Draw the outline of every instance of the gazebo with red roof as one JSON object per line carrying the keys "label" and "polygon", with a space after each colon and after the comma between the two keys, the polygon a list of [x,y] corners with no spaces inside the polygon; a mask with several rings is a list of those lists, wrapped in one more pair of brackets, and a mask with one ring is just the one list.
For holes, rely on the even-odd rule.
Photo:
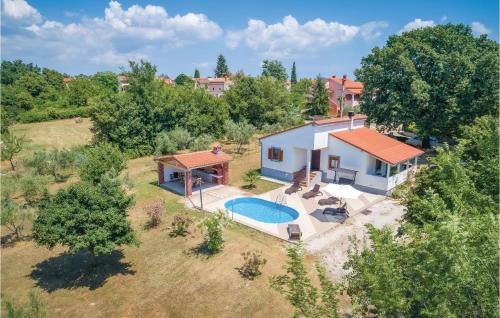
{"label": "gazebo with red roof", "polygon": [[213,144],[211,150],[186,153],[157,157],[154,159],[157,163],[158,167],[158,184],[163,187],[183,195],[188,196],[192,195],[194,182],[197,178],[201,178],[204,182],[199,186],[205,189],[218,185],[227,185],[229,180],[229,162],[233,158],[224,152],[219,144]]}

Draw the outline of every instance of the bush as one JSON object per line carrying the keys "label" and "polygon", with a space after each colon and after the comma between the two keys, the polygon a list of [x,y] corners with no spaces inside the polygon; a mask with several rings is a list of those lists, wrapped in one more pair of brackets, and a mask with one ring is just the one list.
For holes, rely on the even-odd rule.
{"label": "bush", "polygon": [[147,228],[152,228],[157,226],[160,224],[162,215],[165,210],[165,206],[163,202],[162,201],[158,201],[148,205],[145,209],[147,215],[148,215],[149,219],[146,225]]}
{"label": "bush", "polygon": [[17,239],[21,238],[24,227],[26,222],[32,218],[32,214],[30,209],[26,207],[22,207],[18,205],[15,201],[8,199],[2,199],[0,215],[1,225],[5,226],[9,230],[10,230],[15,237]]}
{"label": "bush", "polygon": [[76,152],[71,150],[61,150],[55,149],[51,151],[44,150],[35,152],[32,156],[24,159],[23,162],[24,166],[34,169],[37,174],[46,175],[52,175],[56,181],[64,181],[72,172],[67,171],[75,166],[76,158]]}
{"label": "bush", "polygon": [[189,231],[189,227],[193,222],[192,218],[190,216],[186,215],[176,215],[171,225],[172,225],[172,229],[170,235],[173,236],[185,236],[185,235],[190,233]]}
{"label": "bush", "polygon": [[211,146],[211,145],[214,141],[214,138],[210,135],[206,134],[202,134],[193,140],[192,144],[191,142],[190,150],[195,151],[209,150]]}
{"label": "bush", "polygon": [[261,274],[261,270],[267,261],[262,255],[261,251],[249,251],[241,254],[244,261],[243,265],[239,269],[240,274],[244,277],[252,280]]}
{"label": "bush", "polygon": [[78,117],[88,117],[90,113],[90,107],[68,108],[58,108],[48,107],[50,108],[38,109],[33,109],[26,112],[20,114],[17,119],[21,122],[26,123],[47,121],[51,120],[60,119],[64,119]]}
{"label": "bush", "polygon": [[45,176],[32,173],[25,173],[19,180],[19,185],[20,191],[24,199],[29,206],[36,206],[42,198],[45,193],[46,193],[48,184],[53,180],[50,176]]}
{"label": "bush", "polygon": [[155,141],[155,152],[154,154],[158,156],[171,154],[175,154],[177,152],[178,146],[176,142],[171,138],[167,132],[162,132],[157,135]]}
{"label": "bush", "polygon": [[190,146],[193,139],[189,131],[185,130],[187,129],[177,127],[173,130],[169,131],[168,134],[173,141],[177,146],[178,150],[188,149]]}
{"label": "bush", "polygon": [[231,141],[235,143],[237,147],[236,152],[239,153],[241,152],[242,145],[249,143],[251,138],[255,132],[255,128],[253,125],[243,122],[236,123],[230,120],[225,123],[226,138]]}
{"label": "bush", "polygon": [[205,232],[204,241],[202,245],[206,249],[209,254],[214,254],[220,251],[223,247],[224,242],[223,235],[223,229],[229,224],[229,220],[223,211],[218,211],[205,218],[198,226]]}
{"label": "bush", "polygon": [[246,181],[248,184],[248,188],[254,188],[255,186],[255,182],[259,179],[260,175],[259,171],[254,169],[253,169],[246,171],[246,172],[243,177],[244,181]]}
{"label": "bush", "polygon": [[89,148],[84,151],[84,159],[79,169],[80,178],[84,181],[88,181],[97,184],[105,174],[111,174],[110,177],[116,177],[126,166],[126,161],[124,156],[118,148],[108,143],[101,143]]}

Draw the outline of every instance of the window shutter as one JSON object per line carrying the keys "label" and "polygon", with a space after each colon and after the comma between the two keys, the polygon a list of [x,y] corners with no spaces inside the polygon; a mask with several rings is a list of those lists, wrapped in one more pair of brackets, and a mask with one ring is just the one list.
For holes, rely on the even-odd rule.
{"label": "window shutter", "polygon": [[268,159],[272,160],[273,148],[271,147],[272,148],[268,148]]}
{"label": "window shutter", "polygon": [[278,160],[281,161],[283,161],[283,150],[280,149],[279,152]]}

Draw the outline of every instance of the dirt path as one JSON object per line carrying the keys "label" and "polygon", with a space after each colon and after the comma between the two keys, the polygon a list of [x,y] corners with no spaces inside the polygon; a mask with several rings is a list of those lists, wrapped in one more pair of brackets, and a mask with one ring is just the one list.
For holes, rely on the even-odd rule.
{"label": "dirt path", "polygon": [[355,236],[359,242],[367,235],[365,224],[373,224],[376,228],[380,228],[386,225],[391,225],[396,226],[404,211],[404,207],[395,200],[387,199],[374,205],[364,212],[359,213],[348,219],[345,223],[306,242],[305,247],[309,253],[318,255],[327,270],[330,277],[335,281],[339,281],[344,272],[342,267],[347,258],[347,252],[350,245],[349,236]]}

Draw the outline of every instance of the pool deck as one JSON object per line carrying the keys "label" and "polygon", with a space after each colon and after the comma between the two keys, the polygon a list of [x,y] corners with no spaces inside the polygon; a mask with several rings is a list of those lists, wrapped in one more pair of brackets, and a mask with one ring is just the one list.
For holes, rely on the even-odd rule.
{"label": "pool deck", "polygon": [[[302,240],[308,240],[341,224],[345,221],[345,217],[340,216],[324,215],[322,213],[323,209],[328,206],[319,206],[318,200],[329,197],[326,193],[310,199],[303,199],[301,195],[311,189],[304,189],[296,193],[289,195],[283,193],[290,185],[284,185],[284,186],[260,195],[253,195],[233,187],[225,187],[221,189],[214,190],[213,196],[210,191],[204,192],[204,209],[213,212],[221,209],[228,210],[224,206],[225,202],[236,198],[245,197],[254,197],[259,198],[273,202],[277,202],[295,209],[299,213],[299,217],[295,220],[289,223],[275,224],[261,222],[230,211],[227,212],[233,220],[284,240],[288,240],[287,225],[292,223],[299,225],[302,232]],[[376,203],[385,199],[385,196],[363,193],[358,199],[345,199],[351,217],[365,210]],[[194,206],[198,202],[193,202],[196,198],[189,199]]]}

